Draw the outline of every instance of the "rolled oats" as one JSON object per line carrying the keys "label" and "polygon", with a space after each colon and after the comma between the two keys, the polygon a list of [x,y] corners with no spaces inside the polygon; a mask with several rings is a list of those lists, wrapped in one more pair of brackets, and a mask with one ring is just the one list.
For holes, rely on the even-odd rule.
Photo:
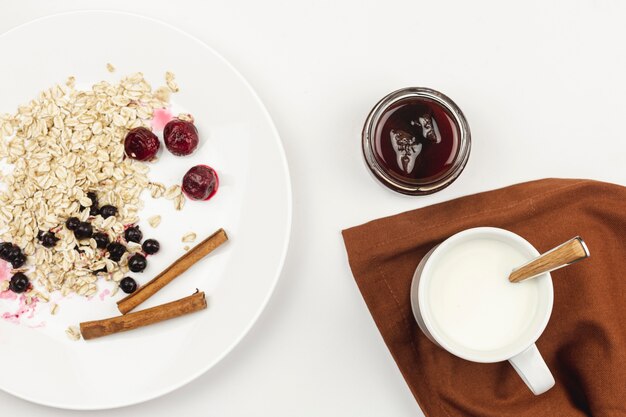
{"label": "rolled oats", "polygon": [[165,76],[167,87],[173,92],[178,92],[179,90],[178,84],[175,81],[175,77],[173,73],[168,71]]}
{"label": "rolled oats", "polygon": [[181,195],[181,187],[178,185],[174,185],[172,186],[168,187],[164,194],[164,197],[169,200],[174,200],[180,193]]}
{"label": "rolled oats", "polygon": [[150,184],[149,182],[149,187],[151,195],[154,198],[158,198],[163,196],[165,192],[166,189],[164,185],[160,183],[155,183],[151,182]]}
{"label": "rolled oats", "polygon": [[179,194],[174,200],[175,209],[178,210],[182,210],[184,206],[185,202],[185,198],[183,194]]}
{"label": "rolled oats", "polygon": [[161,216],[159,215],[155,215],[150,217],[149,216],[148,221],[149,225],[154,228],[158,227],[161,221]]}
{"label": "rolled oats", "polygon": [[[18,108],[14,115],[0,114],[0,159],[14,166],[12,173],[0,175],[7,188],[0,192],[0,232],[3,240],[18,244],[28,257],[27,265],[33,268],[32,276],[38,285],[33,295],[43,300],[48,298],[42,291],[60,291],[64,295],[75,293],[86,296],[95,296],[97,276],[90,272],[105,268],[107,272],[98,275],[119,282],[127,271],[128,252],[118,263],[109,260],[107,252],[97,248],[94,239],[79,242],[64,225],[67,218],[74,216],[83,221],[90,221],[95,228],[113,238],[124,233],[124,225],[138,222],[138,212],[144,206],[139,196],[146,188],[154,198],[165,197],[174,201],[176,209],[182,209],[184,198],[178,185],[168,187],[148,180],[149,165],[124,156],[124,139],[129,129],[140,126],[149,127],[154,109],[167,107],[170,91],[178,91],[173,74],[168,72],[165,77],[167,86],[153,91],[140,72],[122,78],[119,83],[98,82],[89,90],[76,90],[74,77],[69,77],[64,85],[56,85],[40,93],[37,98]],[[87,196],[88,190],[96,193],[101,204],[111,204],[118,208],[118,214],[104,219],[100,216],[91,216],[89,211],[92,201]],[[59,239],[54,248],[43,247],[37,240],[38,231],[53,231]],[[78,340],[81,332],[71,326],[66,332],[71,339]],[[111,73],[116,69],[108,63],[107,68]],[[50,311],[57,312],[55,303]],[[149,221],[158,225],[159,220]],[[9,285],[4,280],[0,285]]]}
{"label": "rolled oats", "polygon": [[194,121],[194,119],[192,115],[188,113],[180,113],[177,117],[178,119],[186,121],[193,123]]}
{"label": "rolled oats", "polygon": [[65,331],[67,335],[71,340],[76,341],[80,340],[81,338],[81,334],[79,328],[75,326],[69,326]]}
{"label": "rolled oats", "polygon": [[189,232],[182,236],[182,242],[191,242],[195,241],[197,236],[196,233],[192,232]]}

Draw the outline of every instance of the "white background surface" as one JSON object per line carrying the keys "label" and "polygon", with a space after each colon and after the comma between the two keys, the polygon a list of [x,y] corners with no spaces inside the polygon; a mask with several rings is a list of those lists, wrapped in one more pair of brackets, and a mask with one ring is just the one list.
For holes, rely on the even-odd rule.
{"label": "white background surface", "polygon": [[[615,1],[527,1],[514,6],[495,1],[401,1],[273,0],[159,1],[151,0],[63,1],[0,1],[0,31],[50,13],[87,8],[102,8],[139,13],[171,23],[207,42],[234,64],[251,83],[269,109],[282,137],[290,165],[294,190],[294,219],[292,241],[283,275],[269,306],[249,335],[225,360],[197,381],[163,398],[125,409],[91,413],[104,416],[420,416],[420,412],[382,340],[349,272],[340,230],[374,218],[521,181],[549,176],[594,178],[626,184],[626,144],[621,123],[626,113],[626,54],[622,48],[626,33],[626,4]],[[433,87],[450,96],[463,110],[472,128],[473,148],[465,173],[449,188],[429,198],[412,198],[393,194],[377,184],[366,171],[360,153],[360,132],[365,116],[376,101],[391,90],[410,85]],[[0,409],[3,415],[65,416],[78,414],[33,405],[0,392]],[[2,56],[2,66],[11,65],[11,57]]]}

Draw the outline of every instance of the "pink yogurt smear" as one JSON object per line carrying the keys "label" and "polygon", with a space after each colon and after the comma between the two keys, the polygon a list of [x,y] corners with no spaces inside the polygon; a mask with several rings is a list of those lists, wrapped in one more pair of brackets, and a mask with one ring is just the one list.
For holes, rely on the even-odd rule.
{"label": "pink yogurt smear", "polygon": [[[10,280],[11,276],[11,268],[8,263],[4,261],[0,261],[0,283],[4,281]],[[8,289],[5,291],[0,291],[0,299],[16,300],[17,294]]]}
{"label": "pink yogurt smear", "polygon": [[39,301],[37,297],[31,298],[30,305],[26,303],[27,298],[24,294],[19,297],[19,306],[17,310],[13,313],[5,312],[0,317],[5,320],[15,324],[20,324],[20,318],[24,317],[28,319],[32,319],[35,314],[35,310]]}
{"label": "pink yogurt smear", "polygon": [[[15,324],[20,324],[20,318],[24,317],[31,320],[35,314],[35,310],[39,301],[38,297],[32,297],[30,304],[26,304],[27,297],[23,294],[19,296],[19,304],[17,310],[13,313],[7,312],[1,313],[0,318]],[[0,282],[10,280],[11,274],[11,268],[7,262],[0,261]],[[19,295],[9,290],[0,292],[0,299],[11,300],[16,300]],[[42,327],[41,324],[36,327]]]}
{"label": "pink yogurt smear", "polygon": [[108,289],[104,289],[99,295],[100,300],[103,301],[106,296],[110,294],[110,290]]}
{"label": "pink yogurt smear", "polygon": [[169,121],[171,121],[173,117],[172,112],[167,108],[163,109],[155,109],[153,112],[152,126],[153,130],[161,131]]}
{"label": "pink yogurt smear", "polygon": [[8,262],[0,260],[0,282],[5,281],[10,279],[10,273],[11,269]]}

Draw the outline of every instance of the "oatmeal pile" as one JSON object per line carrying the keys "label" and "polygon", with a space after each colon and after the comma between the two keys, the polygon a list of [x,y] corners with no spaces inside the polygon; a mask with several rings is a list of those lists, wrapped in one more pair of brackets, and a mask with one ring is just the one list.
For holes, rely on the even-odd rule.
{"label": "oatmeal pile", "polygon": [[[110,260],[108,252],[98,247],[95,238],[79,240],[65,224],[72,216],[93,226],[94,231],[105,233],[112,242],[119,240],[128,226],[137,223],[139,210],[144,206],[140,196],[145,189],[154,198],[164,197],[173,201],[177,209],[182,209],[185,201],[179,185],[169,187],[149,181],[149,165],[124,156],[124,139],[130,129],[150,126],[154,110],[168,107],[169,94],[178,90],[171,72],[166,75],[166,86],[153,90],[140,72],[121,79],[119,83],[99,82],[87,91],[75,89],[73,76],[63,85],[57,85],[41,93],[39,97],[19,107],[17,113],[0,115],[0,159],[14,167],[0,174],[0,181],[7,186],[0,193],[0,240],[19,246],[27,257],[27,263],[11,272],[27,272],[35,286],[34,290],[45,302],[47,293],[58,290],[64,295],[74,293],[90,297],[97,292],[96,282],[99,277],[119,282],[129,270],[128,258],[142,249],[140,243],[128,242],[126,251],[118,261]],[[110,205],[118,209],[116,214],[105,218],[91,209],[94,200],[87,195],[96,195],[99,206]],[[42,233],[53,233],[58,240],[51,248],[41,244]]]}

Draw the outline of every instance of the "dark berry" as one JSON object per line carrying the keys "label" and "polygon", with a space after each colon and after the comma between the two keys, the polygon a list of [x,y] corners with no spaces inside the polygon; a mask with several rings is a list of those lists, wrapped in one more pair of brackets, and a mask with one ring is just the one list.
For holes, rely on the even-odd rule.
{"label": "dark berry", "polygon": [[10,261],[13,268],[19,268],[25,264],[27,258],[24,254],[20,252],[20,253],[11,259]]}
{"label": "dark berry", "polygon": [[119,285],[121,290],[125,293],[130,294],[136,291],[137,287],[137,283],[136,282],[133,278],[129,277],[126,277],[121,280]]}
{"label": "dark berry", "polygon": [[216,172],[211,167],[204,165],[198,165],[191,168],[185,175],[182,182],[182,190],[190,199],[197,200],[207,200],[213,196],[217,191],[219,184],[219,180]]}
{"label": "dark berry", "polygon": [[74,231],[74,234],[77,239],[86,239],[91,237],[93,233],[93,229],[91,224],[87,222],[80,222],[79,224]]}
{"label": "dark berry", "polygon": [[146,257],[140,254],[136,254],[129,258],[128,265],[130,271],[135,272],[141,272],[145,269],[147,265],[147,262]]}
{"label": "dark berry", "polygon": [[9,289],[15,293],[22,293],[28,288],[29,284],[29,280],[24,273],[18,272],[10,279]]}
{"label": "dark berry", "polygon": [[8,261],[9,257],[9,252],[13,246],[10,242],[4,242],[0,244],[0,259],[2,259],[6,261]]}
{"label": "dark berry", "polygon": [[101,207],[100,211],[100,215],[104,218],[108,218],[117,214],[117,208],[111,205],[105,205]]}
{"label": "dark berry", "polygon": [[107,247],[107,249],[109,253],[109,258],[113,261],[118,262],[126,251],[126,249],[124,245],[117,242],[111,242]]}
{"label": "dark berry", "polygon": [[11,245],[7,252],[6,260],[12,263],[13,263],[13,259],[21,255],[21,249],[17,246],[15,245]]}
{"label": "dark berry", "polygon": [[44,236],[46,232],[39,230],[37,235],[37,239],[40,241],[42,241],[43,237]]}
{"label": "dark berry", "polygon": [[72,230],[72,231],[76,229],[80,223],[80,220],[76,217],[71,217],[67,219],[66,224],[67,229]]}
{"label": "dark berry", "polygon": [[90,207],[90,215],[95,216],[99,213],[97,196],[95,192],[89,192],[88,191],[87,196],[91,201],[92,203]]}
{"label": "dark berry", "polygon": [[142,247],[143,251],[147,254],[153,254],[157,253],[160,249],[160,245],[158,241],[154,239],[147,239],[142,245]]}
{"label": "dark berry", "polygon": [[188,121],[177,119],[173,119],[164,126],[164,140],[166,148],[173,154],[179,156],[189,155],[197,148],[199,141],[198,132],[194,124]]}
{"label": "dark berry", "polygon": [[143,235],[138,226],[134,226],[126,229],[124,234],[126,241],[140,243],[143,237]]}
{"label": "dark berry", "polygon": [[98,206],[97,194],[95,192],[91,191],[89,192],[87,192],[86,196],[92,201],[92,205]]}
{"label": "dark berry", "polygon": [[126,155],[133,159],[141,161],[147,161],[153,159],[156,155],[160,147],[160,143],[156,135],[148,129],[144,127],[138,127],[129,131],[125,139],[124,146]]}
{"label": "dark berry", "polygon": [[103,249],[107,248],[107,247],[110,242],[109,236],[105,233],[100,232],[95,234],[94,233],[93,237],[95,241],[98,248]]}
{"label": "dark berry", "polygon": [[59,239],[59,238],[56,237],[54,233],[50,232],[45,232],[47,233],[44,233],[41,239],[42,243],[43,246],[49,248],[54,247]]}

